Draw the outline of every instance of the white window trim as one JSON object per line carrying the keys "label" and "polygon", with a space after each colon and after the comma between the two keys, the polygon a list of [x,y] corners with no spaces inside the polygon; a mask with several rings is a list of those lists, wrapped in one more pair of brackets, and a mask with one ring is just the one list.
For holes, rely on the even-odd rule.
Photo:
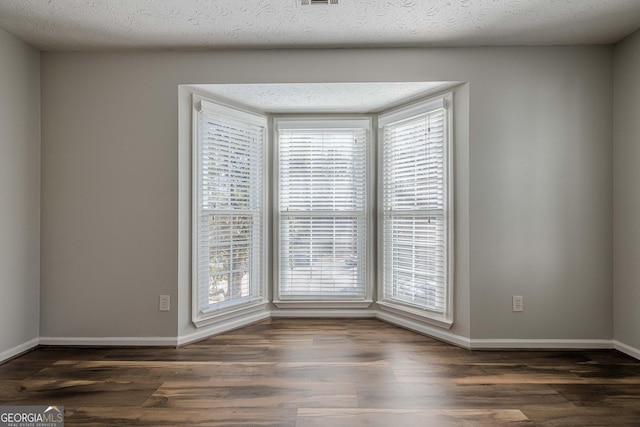
{"label": "white window trim", "polygon": [[[273,254],[272,277],[273,303],[277,308],[292,309],[367,309],[373,302],[373,279],[374,275],[373,260],[375,253],[373,245],[374,230],[373,221],[375,206],[373,198],[374,176],[374,149],[375,145],[373,127],[373,117],[369,116],[307,116],[303,117],[287,116],[274,116],[272,132],[273,197],[272,223],[273,231],[272,246]],[[280,220],[279,209],[280,203],[279,184],[280,166],[278,132],[283,127],[290,129],[302,129],[311,127],[340,128],[362,127],[367,129],[366,164],[366,204],[365,208],[366,240],[365,292],[364,299],[342,299],[338,298],[320,301],[293,300],[281,299],[280,294],[280,262],[279,258],[280,234]]]}
{"label": "white window trim", "polygon": [[[449,92],[426,100],[394,109],[378,116],[378,184],[377,229],[378,236],[377,265],[377,305],[382,310],[404,315],[436,326],[448,329],[453,326],[453,316],[455,281],[455,265],[454,230],[455,226],[454,203],[454,154],[453,115],[453,93]],[[385,125],[407,119],[440,107],[445,107],[447,124],[445,131],[445,144],[447,148],[447,174],[446,178],[447,198],[447,270],[448,278],[446,286],[447,299],[444,312],[440,313],[403,304],[396,301],[392,301],[384,299],[384,257],[383,236],[384,230],[383,187],[382,176],[384,156],[382,131]]]}
{"label": "white window trim", "polygon": [[[229,318],[245,315],[262,309],[269,303],[268,296],[267,258],[268,218],[267,212],[268,200],[268,152],[269,148],[267,143],[268,135],[268,121],[267,117],[232,106],[216,100],[193,93],[192,97],[191,120],[192,129],[191,148],[191,266],[192,323],[197,327],[205,326],[228,320]],[[199,146],[200,140],[199,127],[195,115],[202,109],[215,114],[221,114],[235,119],[245,121],[265,127],[263,152],[262,205],[262,258],[260,294],[240,299],[235,302],[222,303],[219,308],[207,311],[201,311],[199,307],[197,274],[198,217],[198,202],[200,169]]]}

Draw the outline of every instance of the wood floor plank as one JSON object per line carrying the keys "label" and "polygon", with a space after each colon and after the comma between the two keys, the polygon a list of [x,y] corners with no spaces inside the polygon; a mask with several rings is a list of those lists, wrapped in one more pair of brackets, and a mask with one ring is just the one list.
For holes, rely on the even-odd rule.
{"label": "wood floor plank", "polygon": [[[637,384],[582,384],[578,385],[562,384],[559,384],[550,386],[575,405],[581,407],[602,407],[622,409],[625,408],[640,408],[640,395],[637,393],[639,388]],[[640,426],[640,419],[638,424]]]}
{"label": "wood floor plank", "polygon": [[357,399],[354,385],[347,383],[318,383],[281,381],[283,382],[259,382],[248,384],[239,384],[235,381],[187,382],[167,381],[145,402],[144,407],[183,408],[195,409],[220,408],[271,407],[284,408],[301,406],[310,407],[352,407],[357,406]]}
{"label": "wood floor plank", "polygon": [[407,368],[406,367],[394,368],[395,377],[401,382],[416,382],[420,383],[441,382],[446,378],[449,382],[457,384],[484,384],[488,383],[497,384],[636,384],[640,385],[640,375],[631,369],[627,374],[617,371],[617,375],[607,375],[605,370],[600,371],[575,369],[568,367],[535,366],[516,364],[495,364],[489,365],[479,364],[461,365],[437,364],[429,364],[428,366]]}
{"label": "wood floor plank", "polygon": [[363,362],[327,362],[320,364],[316,362],[240,362],[236,363],[199,361],[195,362],[173,362],[169,364],[159,361],[122,361],[103,360],[99,361],[61,361],[55,362],[31,375],[31,379],[55,378],[78,379],[90,378],[102,381],[113,381],[117,380],[136,381],[142,380],[163,382],[171,380],[196,381],[226,380],[231,379],[237,383],[263,381],[350,382],[378,382],[395,381],[395,376],[389,363],[385,361]]}
{"label": "wood floor plank", "polygon": [[367,384],[357,386],[359,406],[363,408],[403,408],[412,409],[467,408],[519,409],[531,406],[558,407],[564,408],[572,405],[569,400],[548,385],[528,384],[524,385],[518,384],[471,384],[429,383],[425,384],[413,383],[390,383],[385,387],[371,387]]}
{"label": "wood floor plank", "polygon": [[172,408],[123,408],[116,411],[110,408],[98,407],[79,407],[70,409],[65,408],[66,415],[65,424],[71,426],[140,426],[153,427],[168,426],[172,427],[179,426],[202,427],[243,426],[292,427],[296,425],[297,410],[290,408],[243,408],[239,410],[235,408],[214,408],[209,410],[197,409],[186,409],[182,408],[178,411]]}
{"label": "wood floor plank", "polygon": [[484,409],[436,409],[432,410],[388,409],[332,408],[299,408],[297,427],[305,427],[342,426],[346,427],[359,426],[387,427],[392,425],[399,426],[432,426],[445,427],[449,426],[480,425],[496,427],[520,425],[531,425],[529,419],[519,410],[508,409],[504,410]]}
{"label": "wood floor plank", "polygon": [[80,406],[85,405],[119,407],[136,406],[142,406],[157,390],[161,383],[153,382],[124,381],[110,382],[95,381],[90,379],[82,380],[17,380],[1,381],[0,386],[0,405],[48,405],[53,404],[65,406]]}
{"label": "wood floor plank", "polygon": [[574,408],[559,409],[531,408],[522,410],[529,418],[536,421],[536,426],[543,427],[636,427],[640,425],[640,407],[626,409],[623,411],[615,411],[605,408],[598,408],[582,407],[578,409]]}
{"label": "wood floor plank", "polygon": [[19,358],[6,363],[0,365],[0,379],[5,380],[26,380],[56,362],[53,360],[27,360],[23,358]]}

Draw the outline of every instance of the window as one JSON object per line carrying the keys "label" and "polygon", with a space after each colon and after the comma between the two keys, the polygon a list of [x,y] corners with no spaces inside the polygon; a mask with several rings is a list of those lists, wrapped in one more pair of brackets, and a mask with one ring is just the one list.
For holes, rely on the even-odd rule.
{"label": "window", "polygon": [[316,301],[349,302],[370,300],[370,287],[366,285],[367,273],[367,166],[370,120],[325,120],[301,121],[278,119],[277,123],[277,149],[278,215],[277,219],[278,241],[278,266],[276,304],[288,301]]}
{"label": "window", "polygon": [[381,166],[382,178],[381,186],[382,200],[381,231],[382,269],[381,273],[382,289],[379,294],[381,308],[398,309],[415,315],[427,317],[443,324],[451,325],[451,297],[452,209],[449,135],[451,95],[379,117]]}
{"label": "window", "polygon": [[263,247],[264,239],[264,151],[267,123],[265,118],[216,104],[194,96],[193,128],[194,141],[193,150],[193,241],[194,323],[214,317],[218,314],[264,301]]}

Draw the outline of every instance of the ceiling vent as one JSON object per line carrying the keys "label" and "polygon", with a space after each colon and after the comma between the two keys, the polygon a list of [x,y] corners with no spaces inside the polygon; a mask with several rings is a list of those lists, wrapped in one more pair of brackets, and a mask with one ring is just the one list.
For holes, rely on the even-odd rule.
{"label": "ceiling vent", "polygon": [[301,0],[301,5],[336,5],[338,4],[338,0]]}

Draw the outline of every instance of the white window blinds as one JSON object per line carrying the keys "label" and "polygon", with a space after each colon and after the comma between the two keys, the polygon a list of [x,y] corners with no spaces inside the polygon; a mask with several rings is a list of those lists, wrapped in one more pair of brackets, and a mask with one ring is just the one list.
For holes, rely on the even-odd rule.
{"label": "white window blinds", "polygon": [[347,123],[340,124],[336,127],[326,124],[320,127],[312,123],[306,125],[282,122],[278,126],[279,184],[279,297],[283,300],[289,299],[310,300],[363,299],[365,295],[366,251],[366,168],[368,121],[362,121],[358,127],[352,127]]}
{"label": "white window blinds", "polygon": [[194,279],[197,283],[197,309],[200,316],[226,308],[261,299],[263,277],[263,172],[266,119],[212,103],[203,100],[196,104],[194,133],[196,137],[194,147]]}
{"label": "white window blinds", "polygon": [[383,214],[382,232],[383,268],[383,300],[433,312],[444,316],[447,310],[449,293],[448,278],[448,245],[449,225],[447,116],[444,102],[441,98],[440,102],[432,103],[419,111],[413,110],[407,115],[394,115],[386,119],[381,119]]}

